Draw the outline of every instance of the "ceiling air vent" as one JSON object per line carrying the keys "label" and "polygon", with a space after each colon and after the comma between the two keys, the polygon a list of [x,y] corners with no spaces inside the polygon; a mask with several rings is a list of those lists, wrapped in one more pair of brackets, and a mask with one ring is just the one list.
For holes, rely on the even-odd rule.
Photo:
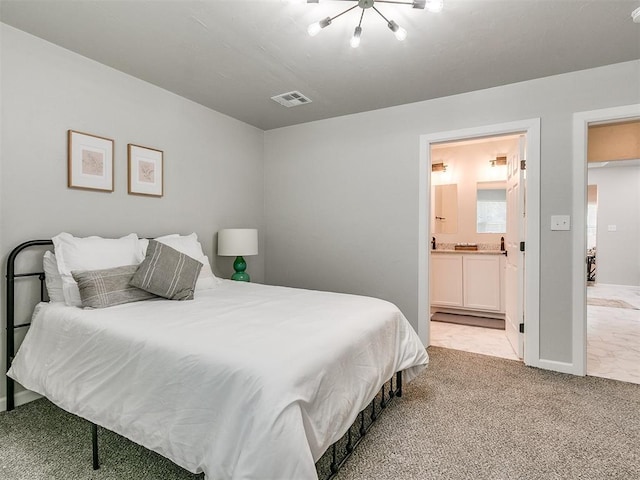
{"label": "ceiling air vent", "polygon": [[311,103],[311,100],[300,92],[298,91],[290,91],[292,92],[285,93],[271,97],[271,99],[282,105],[286,107],[292,107],[306,104]]}

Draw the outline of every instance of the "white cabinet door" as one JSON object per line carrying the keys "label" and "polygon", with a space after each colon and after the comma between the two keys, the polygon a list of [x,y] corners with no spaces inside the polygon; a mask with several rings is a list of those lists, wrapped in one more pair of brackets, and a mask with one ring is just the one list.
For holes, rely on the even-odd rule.
{"label": "white cabinet door", "polygon": [[500,279],[501,267],[500,256],[494,255],[463,255],[463,277],[464,307],[473,309],[495,311],[497,312],[501,310],[501,304]]}
{"label": "white cabinet door", "polygon": [[430,259],[431,263],[431,279],[430,277],[431,304],[443,306],[458,307],[463,307],[462,278],[463,274],[462,259],[462,255],[452,254],[433,254]]}

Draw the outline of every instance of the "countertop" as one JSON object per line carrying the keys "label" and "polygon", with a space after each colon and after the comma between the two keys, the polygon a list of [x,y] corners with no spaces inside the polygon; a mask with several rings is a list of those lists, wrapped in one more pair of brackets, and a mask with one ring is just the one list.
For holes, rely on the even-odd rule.
{"label": "countertop", "polygon": [[464,250],[442,249],[438,249],[434,250],[432,248],[429,252],[439,254],[469,254],[492,255],[500,255],[505,253],[499,250]]}

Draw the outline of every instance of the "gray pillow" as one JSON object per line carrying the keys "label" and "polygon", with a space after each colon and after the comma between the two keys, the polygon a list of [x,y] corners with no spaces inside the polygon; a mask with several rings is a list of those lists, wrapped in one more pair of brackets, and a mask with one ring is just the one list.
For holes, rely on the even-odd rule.
{"label": "gray pillow", "polygon": [[153,294],[130,285],[131,280],[138,268],[137,264],[106,269],[89,271],[72,271],[71,273],[78,286],[82,303],[82,307],[89,308],[101,308],[155,298]]}
{"label": "gray pillow", "polygon": [[203,264],[189,256],[161,243],[150,239],[146,252],[146,256],[131,281],[132,285],[159,296],[172,300],[193,300],[196,281]]}

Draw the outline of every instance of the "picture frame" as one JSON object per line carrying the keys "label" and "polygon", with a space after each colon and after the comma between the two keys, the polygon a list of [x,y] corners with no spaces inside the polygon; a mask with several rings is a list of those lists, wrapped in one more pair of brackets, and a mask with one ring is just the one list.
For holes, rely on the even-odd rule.
{"label": "picture frame", "polygon": [[128,193],[132,195],[138,195],[158,197],[163,197],[164,172],[163,163],[163,151],[153,148],[132,144],[128,144]]}
{"label": "picture frame", "polygon": [[114,141],[108,138],[72,130],[68,130],[68,188],[108,192],[114,192]]}

